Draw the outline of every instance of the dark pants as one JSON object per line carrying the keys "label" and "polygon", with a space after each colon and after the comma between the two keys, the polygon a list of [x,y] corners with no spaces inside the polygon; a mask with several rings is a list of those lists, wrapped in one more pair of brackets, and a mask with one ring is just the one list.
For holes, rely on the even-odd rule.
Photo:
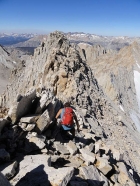
{"label": "dark pants", "polygon": [[55,131],[54,132],[54,138],[60,131],[62,135],[66,136],[69,131],[72,135],[72,138],[76,137],[75,136],[75,128],[73,127],[69,130],[64,130],[64,128],[63,128],[61,123],[57,123],[57,127]]}

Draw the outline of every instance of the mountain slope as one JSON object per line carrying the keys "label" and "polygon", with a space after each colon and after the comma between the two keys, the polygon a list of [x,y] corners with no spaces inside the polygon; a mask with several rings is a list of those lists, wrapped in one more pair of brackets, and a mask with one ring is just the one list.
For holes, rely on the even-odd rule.
{"label": "mountain slope", "polygon": [[96,58],[90,55],[88,55],[92,53],[87,44],[87,47],[80,45],[79,45],[85,52],[86,57],[87,55],[87,62],[90,66],[94,74],[98,81],[98,82],[102,87],[104,91],[113,102],[126,114],[132,119],[136,126],[139,132],[140,132],[140,127],[139,123],[140,119],[140,106],[139,95],[140,97],[139,88],[140,90],[139,78],[140,68],[139,70],[140,64],[140,47],[135,41],[133,44],[120,50],[118,53],[107,53],[103,55],[97,56]]}
{"label": "mountain slope", "polygon": [[9,78],[11,73],[11,70],[15,68],[16,66],[16,61],[10,57],[10,55],[1,45],[0,47],[0,94],[4,91],[6,87],[9,82]]}
{"label": "mountain slope", "polygon": [[[123,72],[128,78],[125,68],[129,70],[132,69],[132,56],[130,55],[126,67],[120,71],[120,66],[125,66],[121,62],[121,58],[129,54],[129,47],[126,54],[123,52],[118,54],[111,54],[112,58],[116,60],[116,55],[120,57],[116,62],[117,66],[117,69],[112,66],[112,60],[111,60],[109,64],[106,55],[101,56],[100,63],[93,62],[93,66],[89,67],[90,64],[83,59],[84,55],[81,57],[79,52],[80,48],[76,45],[71,44],[63,34],[58,32],[55,32],[50,34],[50,35],[46,42],[42,43],[41,46],[36,49],[33,57],[28,60],[26,67],[16,72],[16,76],[14,76],[12,85],[7,87],[7,92],[2,96],[0,105],[10,107],[13,103],[13,98],[15,98],[15,102],[18,95],[22,95],[26,98],[30,91],[29,89],[36,90],[36,96],[41,95],[44,89],[53,99],[57,98],[63,102],[69,100],[72,102],[77,114],[83,117],[84,127],[90,129],[95,133],[102,133],[101,137],[108,145],[113,146],[123,154],[123,160],[138,173],[140,172],[140,164],[139,160],[140,152],[140,134],[132,120],[126,113],[121,110],[115,102],[114,97],[111,96],[110,80],[104,78],[110,76],[111,72],[115,69],[111,78],[123,71],[122,76],[123,79]],[[117,77],[114,81],[115,87],[119,82]],[[101,82],[106,81],[106,85],[104,88]],[[126,98],[124,95],[124,99],[128,98],[130,93],[128,92]],[[105,61],[105,70],[103,64],[103,58]],[[122,86],[123,82],[116,88],[120,89],[119,86]],[[136,103],[136,97],[134,97],[134,104]],[[107,86],[109,81],[109,89]],[[132,89],[130,92],[136,91]],[[131,94],[132,97],[135,93]]]}
{"label": "mountain slope", "polygon": [[38,47],[41,43],[42,42],[47,40],[47,35],[38,35],[34,37],[29,39],[30,40],[28,40],[24,42],[20,42],[17,44],[12,45],[12,47]]}

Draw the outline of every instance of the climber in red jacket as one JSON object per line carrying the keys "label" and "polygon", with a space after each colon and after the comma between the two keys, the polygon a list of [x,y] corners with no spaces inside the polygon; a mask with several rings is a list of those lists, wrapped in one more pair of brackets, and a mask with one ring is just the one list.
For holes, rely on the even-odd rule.
{"label": "climber in red jacket", "polygon": [[[61,121],[60,119],[59,125],[62,126],[63,130],[67,131],[71,131],[69,132],[71,133],[73,138],[75,137],[75,124],[76,122],[77,128],[78,133],[80,131],[79,128],[79,124],[75,113],[71,107],[70,106],[70,102],[66,102],[64,105],[64,108],[61,108],[58,112],[55,118],[56,120],[60,115]],[[75,123],[74,122],[75,120]]]}

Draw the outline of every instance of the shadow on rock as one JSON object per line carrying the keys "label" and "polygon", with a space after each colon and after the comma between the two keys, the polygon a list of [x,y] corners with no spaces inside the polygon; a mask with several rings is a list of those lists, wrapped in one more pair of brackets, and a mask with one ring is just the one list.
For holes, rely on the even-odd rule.
{"label": "shadow on rock", "polygon": [[59,157],[61,158],[59,158],[54,162],[51,163],[51,166],[57,169],[58,168],[67,167],[65,166],[68,162],[69,163],[71,162],[68,160],[64,160],[66,159]]}
{"label": "shadow on rock", "polygon": [[48,179],[48,176],[44,170],[44,165],[41,165],[39,166],[30,172],[27,173],[24,177],[20,179],[18,183],[17,182],[16,186],[26,186],[24,185],[33,186],[49,186],[51,185]]}
{"label": "shadow on rock", "polygon": [[102,186],[106,183],[103,181],[93,180],[87,179],[87,181],[89,185],[90,186]]}

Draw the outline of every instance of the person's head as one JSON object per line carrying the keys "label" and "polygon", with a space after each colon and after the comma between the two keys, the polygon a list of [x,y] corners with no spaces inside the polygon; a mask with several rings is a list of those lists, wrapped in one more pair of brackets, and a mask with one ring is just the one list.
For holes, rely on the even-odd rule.
{"label": "person's head", "polygon": [[64,105],[64,107],[70,107],[70,102],[66,102]]}

